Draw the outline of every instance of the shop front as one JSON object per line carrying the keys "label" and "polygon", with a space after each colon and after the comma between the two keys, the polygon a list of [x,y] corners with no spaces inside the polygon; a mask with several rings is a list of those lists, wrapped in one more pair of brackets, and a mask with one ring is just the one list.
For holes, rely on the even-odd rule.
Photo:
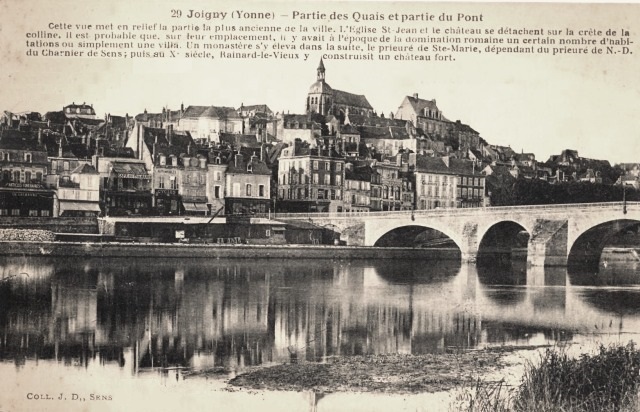
{"label": "shop front", "polygon": [[0,187],[0,216],[45,217],[49,217],[53,216],[55,196],[54,192],[45,188],[43,185],[34,183],[10,183],[3,183]]}
{"label": "shop front", "polygon": [[181,200],[177,189],[155,189],[154,193],[155,197],[155,213],[159,215],[176,215],[180,214],[180,206]]}

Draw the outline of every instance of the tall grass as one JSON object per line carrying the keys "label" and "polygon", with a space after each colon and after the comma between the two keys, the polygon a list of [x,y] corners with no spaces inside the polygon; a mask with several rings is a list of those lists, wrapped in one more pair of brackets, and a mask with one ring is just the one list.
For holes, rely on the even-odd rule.
{"label": "tall grass", "polygon": [[640,352],[632,342],[623,346],[607,347],[601,346],[595,355],[583,355],[577,358],[569,357],[566,353],[555,350],[548,350],[542,355],[539,363],[526,365],[522,382],[518,387],[508,388],[502,383],[483,383],[479,380],[472,389],[459,397],[456,403],[457,410],[472,412],[500,412],[505,411],[528,412],[627,412],[639,410],[638,393],[640,386]]}

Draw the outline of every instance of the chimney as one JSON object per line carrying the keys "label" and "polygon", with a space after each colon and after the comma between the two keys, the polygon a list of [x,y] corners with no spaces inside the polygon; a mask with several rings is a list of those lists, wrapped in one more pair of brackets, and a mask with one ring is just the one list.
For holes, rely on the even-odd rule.
{"label": "chimney", "polygon": [[418,93],[414,93],[413,96],[413,98],[417,100],[418,98]]}
{"label": "chimney", "polygon": [[261,144],[260,151],[260,161],[263,162],[264,162],[264,150],[265,152],[264,144]]}
{"label": "chimney", "polygon": [[63,157],[63,156],[62,139],[62,137],[59,142],[58,153],[58,157]]}
{"label": "chimney", "polygon": [[38,144],[39,146],[42,145],[42,129],[39,129],[38,132]]}
{"label": "chimney", "polygon": [[192,146],[190,141],[187,148],[187,153],[190,157],[191,154],[192,148]]}

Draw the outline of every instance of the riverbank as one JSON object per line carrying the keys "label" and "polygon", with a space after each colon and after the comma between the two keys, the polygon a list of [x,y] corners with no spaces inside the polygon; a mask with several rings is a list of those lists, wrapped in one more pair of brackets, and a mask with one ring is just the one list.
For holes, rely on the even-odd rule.
{"label": "riverbank", "polygon": [[276,258],[363,259],[378,259],[383,258],[396,259],[460,260],[460,252],[456,249],[385,248],[367,247],[316,245],[257,245],[235,244],[201,244],[114,242],[64,242],[58,241],[46,242],[0,241],[0,255],[11,256],[58,256],[69,257],[73,256],[92,257],[150,257],[203,258]]}
{"label": "riverbank", "polygon": [[[237,376],[229,381],[229,385],[250,389],[281,391],[311,391],[324,393],[343,392],[363,392],[405,394],[448,391],[474,383],[479,378],[494,375],[511,364],[507,357],[515,351],[533,349],[529,347],[501,347],[454,353],[419,355],[400,354],[341,357],[330,357],[323,363],[304,362],[262,367]],[[206,376],[212,372],[203,371],[194,376]]]}

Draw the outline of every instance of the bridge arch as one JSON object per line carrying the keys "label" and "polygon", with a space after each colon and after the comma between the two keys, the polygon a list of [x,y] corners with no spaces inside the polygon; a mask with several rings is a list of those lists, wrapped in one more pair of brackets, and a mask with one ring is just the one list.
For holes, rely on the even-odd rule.
{"label": "bridge arch", "polygon": [[407,220],[400,222],[393,220],[384,220],[375,222],[369,221],[365,223],[366,244],[372,246],[381,244],[380,240],[384,237],[394,233],[399,233],[398,230],[403,231],[415,232],[417,234],[430,230],[438,232],[452,241],[458,249],[461,249],[461,241],[460,230],[456,230],[456,228],[452,227],[441,221],[431,220],[427,222],[418,220]]}
{"label": "bridge arch", "polygon": [[512,254],[515,249],[526,249],[529,240],[531,236],[531,230],[526,223],[515,220],[502,220],[491,223],[484,228],[483,232],[478,234],[479,243],[478,244],[478,255],[498,253],[507,253]]}
{"label": "bridge arch", "polygon": [[603,249],[610,243],[613,237],[640,225],[640,220],[634,219],[614,219],[604,221],[589,227],[578,234],[573,242],[568,245],[569,254],[568,252],[567,266],[574,269],[579,268],[588,269],[593,271],[597,271]]}
{"label": "bridge arch", "polygon": [[423,225],[401,225],[393,228],[383,234],[375,241],[374,246],[391,247],[411,247],[422,246],[427,247],[431,246],[434,247],[449,244],[453,244],[460,250],[460,245],[446,233],[438,229]]}

